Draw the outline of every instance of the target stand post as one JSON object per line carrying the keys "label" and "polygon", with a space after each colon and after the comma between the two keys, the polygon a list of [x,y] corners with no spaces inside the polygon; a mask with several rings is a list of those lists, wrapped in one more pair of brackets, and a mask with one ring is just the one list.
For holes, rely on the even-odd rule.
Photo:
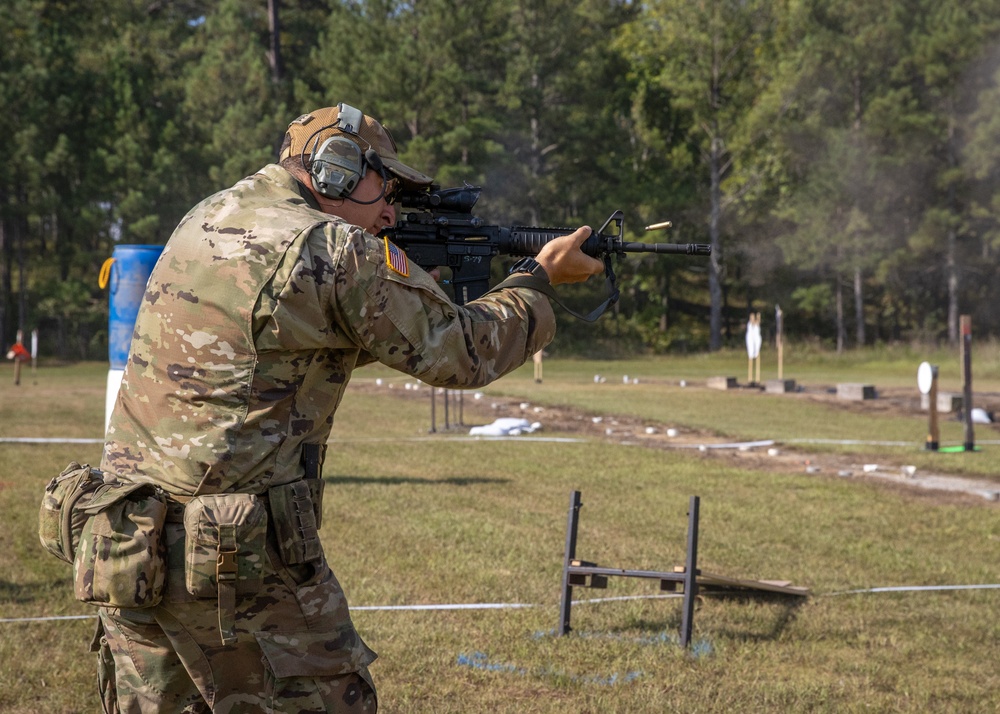
{"label": "target stand post", "polygon": [[609,577],[627,577],[660,580],[660,591],[675,591],[678,584],[683,585],[682,622],[680,636],[681,645],[685,648],[689,645],[693,628],[694,605],[698,590],[697,577],[697,540],[699,497],[693,495],[690,500],[687,556],[686,567],[667,572],[605,568],[575,558],[580,509],[582,505],[580,491],[572,491],[570,499],[560,613],[559,635],[567,635],[571,630],[572,587],[583,587],[603,589],[607,587]]}
{"label": "target stand post", "polygon": [[973,420],[972,416],[973,406],[972,365],[971,357],[972,337],[972,324],[970,315],[961,315],[960,320],[961,342],[961,357],[964,395],[963,396],[964,426],[964,451],[969,452],[975,451],[975,442]]}
{"label": "target stand post", "polygon": [[737,594],[753,596],[791,596],[800,601],[809,594],[809,589],[791,585],[789,581],[747,580],[706,573],[698,568],[698,545],[700,497],[690,496],[688,515],[688,532],[685,564],[668,571],[632,570],[599,566],[576,558],[580,509],[582,505],[580,491],[571,491],[568,515],[558,635],[567,635],[571,630],[571,616],[573,587],[606,589],[610,577],[625,577],[658,580],[662,592],[676,592],[679,586],[683,591],[680,643],[685,649],[690,645],[693,633],[693,621],[696,598],[701,594]]}
{"label": "target stand post", "polygon": [[940,436],[938,418],[938,366],[923,361],[918,369],[918,390],[928,398],[929,424],[925,449],[938,452],[940,445]]}

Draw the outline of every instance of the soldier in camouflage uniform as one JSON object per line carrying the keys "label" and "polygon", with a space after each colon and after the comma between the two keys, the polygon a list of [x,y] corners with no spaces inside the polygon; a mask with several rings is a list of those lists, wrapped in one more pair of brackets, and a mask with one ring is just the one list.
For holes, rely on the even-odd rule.
{"label": "soldier in camouflage uniform", "polygon": [[[335,413],[354,368],[376,360],[437,387],[465,388],[485,385],[519,366],[553,339],[555,318],[544,295],[526,287],[502,288],[464,306],[453,305],[430,275],[376,233],[396,220],[391,198],[397,186],[423,187],[432,179],[399,162],[393,140],[379,123],[366,115],[352,133],[336,124],[343,105],[306,114],[288,126],[280,161],[199,203],[179,224],[152,273],[138,318],[122,385],[110,422],[101,468],[125,481],[154,483],[166,493],[166,573],[163,598],[156,606],[138,609],[102,607],[95,645],[106,712],[375,712],[377,703],[368,667],[376,657],[353,627],[344,593],[327,564],[317,534],[322,486],[317,462],[329,437]],[[344,198],[331,199],[316,188],[330,177],[309,165],[317,143],[339,134],[369,153],[356,186]],[[536,258],[553,284],[581,281],[602,270],[602,264],[577,249],[590,232],[586,227],[548,244]]]}

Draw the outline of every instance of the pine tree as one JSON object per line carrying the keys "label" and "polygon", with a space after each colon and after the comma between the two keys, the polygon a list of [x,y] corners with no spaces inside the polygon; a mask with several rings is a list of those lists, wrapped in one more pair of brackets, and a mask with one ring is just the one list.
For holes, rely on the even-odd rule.
{"label": "pine tree", "polygon": [[636,48],[638,59],[650,68],[645,71],[669,96],[672,109],[682,117],[681,131],[697,172],[698,195],[691,209],[701,214],[695,219],[708,238],[713,250],[709,265],[710,321],[710,350],[721,348],[726,276],[723,243],[726,215],[742,188],[726,184],[749,143],[741,143],[750,108],[763,89],[767,76],[758,65],[774,29],[773,3],[738,0],[662,0],[650,3],[625,39]]}

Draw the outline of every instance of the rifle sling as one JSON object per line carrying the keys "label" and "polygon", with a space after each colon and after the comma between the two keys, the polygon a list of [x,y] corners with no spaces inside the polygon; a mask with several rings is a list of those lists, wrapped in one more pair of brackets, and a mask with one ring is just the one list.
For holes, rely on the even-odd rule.
{"label": "rifle sling", "polygon": [[608,296],[602,304],[586,315],[582,315],[567,307],[560,299],[554,288],[548,281],[527,273],[518,273],[508,277],[486,293],[488,294],[503,288],[518,287],[533,289],[544,294],[575,318],[594,323],[605,311],[618,300],[619,292],[615,283],[615,278],[610,266],[610,261],[606,260],[606,281]]}

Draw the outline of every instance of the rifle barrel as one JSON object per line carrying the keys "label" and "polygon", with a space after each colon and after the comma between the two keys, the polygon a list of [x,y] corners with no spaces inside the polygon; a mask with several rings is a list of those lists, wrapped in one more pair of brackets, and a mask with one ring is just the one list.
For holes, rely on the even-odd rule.
{"label": "rifle barrel", "polygon": [[636,242],[623,242],[621,245],[622,252],[650,253],[669,254],[698,255],[711,255],[711,245],[707,244],[685,244],[655,243],[651,244]]}

